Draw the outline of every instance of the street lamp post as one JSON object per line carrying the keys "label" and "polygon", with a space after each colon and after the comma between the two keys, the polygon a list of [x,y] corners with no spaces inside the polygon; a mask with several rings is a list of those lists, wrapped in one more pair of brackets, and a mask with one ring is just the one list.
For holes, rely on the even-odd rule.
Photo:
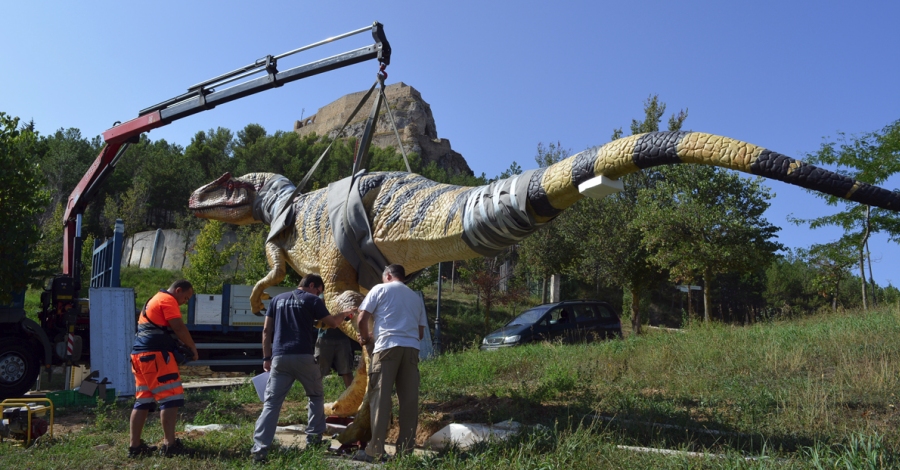
{"label": "street lamp post", "polygon": [[442,275],[441,271],[442,263],[438,263],[437,295],[434,340],[433,344],[434,354],[438,356],[441,352],[441,341],[440,318],[442,288]]}

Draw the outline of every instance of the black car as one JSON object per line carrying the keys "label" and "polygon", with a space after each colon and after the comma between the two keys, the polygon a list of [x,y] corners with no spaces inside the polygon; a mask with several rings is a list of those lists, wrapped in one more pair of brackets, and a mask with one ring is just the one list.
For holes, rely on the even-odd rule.
{"label": "black car", "polygon": [[610,304],[606,302],[591,300],[575,300],[541,305],[527,310],[501,328],[491,333],[485,337],[480,348],[485,351],[532,342],[549,340],[553,341],[558,340],[569,343],[579,341],[613,338],[622,336],[620,319]]}

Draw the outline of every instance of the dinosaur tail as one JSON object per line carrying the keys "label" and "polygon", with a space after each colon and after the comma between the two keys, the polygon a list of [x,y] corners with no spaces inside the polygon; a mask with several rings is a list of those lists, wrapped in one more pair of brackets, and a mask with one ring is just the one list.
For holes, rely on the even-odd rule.
{"label": "dinosaur tail", "polygon": [[684,163],[712,165],[774,179],[849,200],[894,211],[900,211],[900,192],[890,191],[817,167],[758,146],[726,137],[697,132],[657,132],[626,137],[582,152],[548,167],[531,171],[475,189],[467,193],[463,215],[463,239],[471,249],[484,256],[491,256],[524,238],[583,197],[577,189],[580,184],[600,175],[614,179],[654,166]]}
{"label": "dinosaur tail", "polygon": [[684,163],[712,165],[773,179],[864,204],[900,212],[900,192],[886,190],[803,162],[755,145],[726,137],[698,132],[658,132],[631,136],[582,152],[534,174],[529,189],[529,203],[536,221],[548,221],[582,197],[578,192],[578,185],[599,175],[615,179],[654,166]]}

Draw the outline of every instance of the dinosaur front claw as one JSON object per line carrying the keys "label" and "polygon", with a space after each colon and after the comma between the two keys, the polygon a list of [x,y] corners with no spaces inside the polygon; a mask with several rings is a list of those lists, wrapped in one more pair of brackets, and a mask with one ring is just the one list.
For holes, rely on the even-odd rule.
{"label": "dinosaur front claw", "polygon": [[256,299],[252,293],[250,298],[251,306],[251,310],[254,315],[259,316],[264,316],[266,311],[264,307],[263,301],[271,299],[271,297],[267,292],[262,292]]}
{"label": "dinosaur front claw", "polygon": [[262,316],[265,311],[264,305],[261,298],[263,296],[259,295],[251,294],[250,299],[251,311],[254,315],[258,316]]}

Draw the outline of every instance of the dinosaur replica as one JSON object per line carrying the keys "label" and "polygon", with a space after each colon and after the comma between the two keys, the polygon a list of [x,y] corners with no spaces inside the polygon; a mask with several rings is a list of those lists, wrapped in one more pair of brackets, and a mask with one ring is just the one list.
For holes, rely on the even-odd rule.
{"label": "dinosaur replica", "polygon": [[[254,286],[250,299],[253,312],[261,311],[263,290],[282,282],[288,265],[300,274],[319,273],[327,283],[325,295],[330,311],[338,312],[354,302],[344,301],[338,309],[337,298],[346,291],[364,292],[380,281],[381,270],[389,263],[399,263],[410,273],[441,262],[491,256],[520,241],[585,196],[578,189],[599,181],[618,183],[621,176],[655,166],[684,163],[712,165],[766,177],[868,205],[900,212],[900,192],[888,191],[748,143],[721,136],[697,132],[658,132],[631,136],[577,154],[548,167],[530,171],[480,187],[462,187],[438,183],[415,174],[400,172],[361,172],[322,189],[302,194],[283,176],[270,173],[251,173],[238,178],[227,174],[193,192],[188,205],[196,216],[236,224],[265,223],[271,226],[265,249],[271,271]],[[361,391],[366,389],[365,363],[361,365],[351,387],[327,410],[347,417],[356,412],[357,420],[338,439],[343,443],[367,439],[367,401]],[[350,321],[341,325],[341,330],[356,339],[357,326]]]}

